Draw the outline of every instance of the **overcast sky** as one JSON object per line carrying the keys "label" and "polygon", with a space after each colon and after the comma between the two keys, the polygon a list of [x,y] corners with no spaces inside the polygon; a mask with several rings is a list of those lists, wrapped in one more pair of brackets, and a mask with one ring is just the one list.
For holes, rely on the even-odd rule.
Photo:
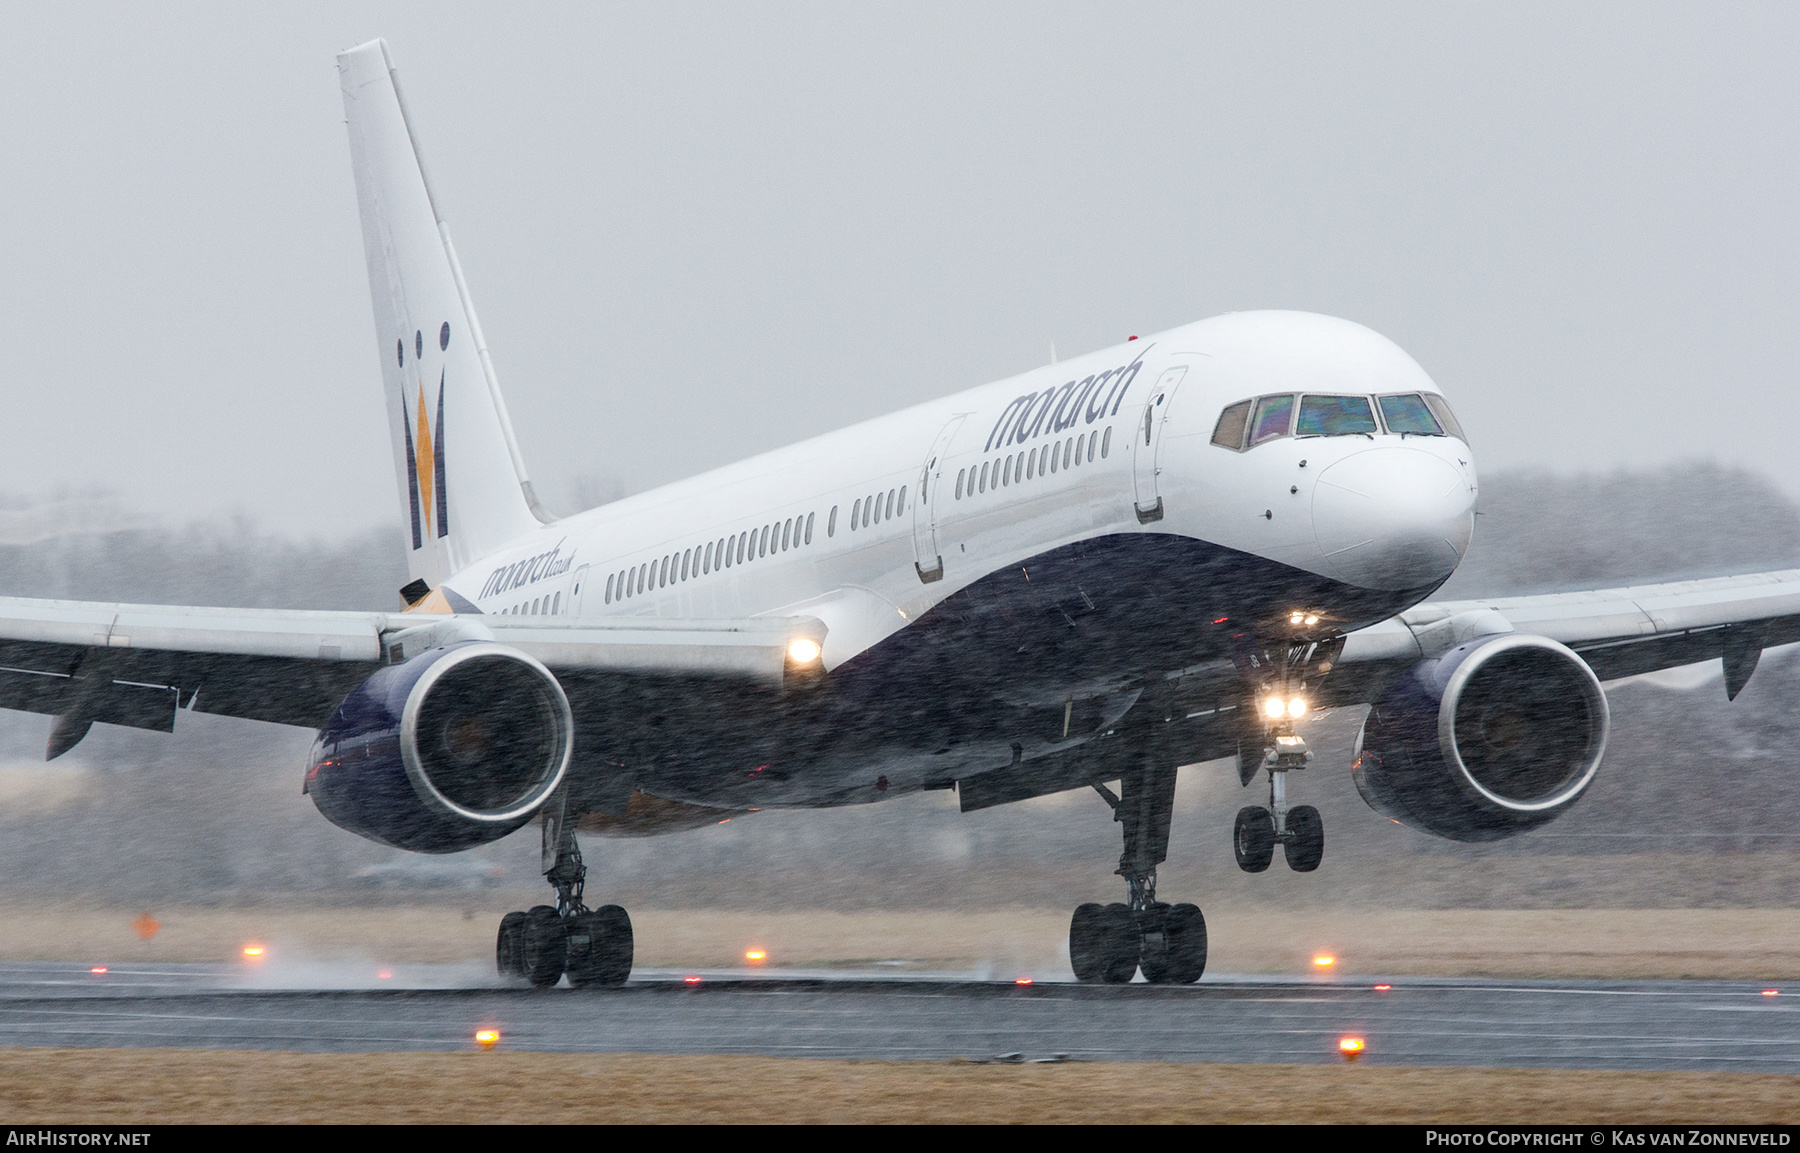
{"label": "overcast sky", "polygon": [[1757,468],[1799,497],[1796,239],[1800,5],[1239,4],[557,5],[11,6],[4,22],[0,278],[0,493],[106,490],[169,523],[234,511],[299,535],[399,520],[334,53],[376,35],[389,40],[533,476],[555,508],[583,475],[641,488],[1047,361],[1224,311],[1284,306],[1345,316],[1384,332],[1416,357],[1453,400],[1484,468],[1602,470],[1705,457]]}

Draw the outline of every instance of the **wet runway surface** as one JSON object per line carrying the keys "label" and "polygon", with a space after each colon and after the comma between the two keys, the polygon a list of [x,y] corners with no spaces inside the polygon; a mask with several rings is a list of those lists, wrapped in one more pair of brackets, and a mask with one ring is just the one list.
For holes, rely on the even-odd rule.
{"label": "wet runway surface", "polygon": [[1800,990],[1710,981],[1535,981],[1395,979],[1383,990],[1378,978],[1295,981],[1219,976],[1188,987],[995,983],[947,974],[903,977],[865,973],[640,973],[622,990],[534,990],[502,986],[476,966],[401,966],[382,975],[331,967],[262,973],[221,965],[125,965],[97,973],[76,964],[0,964],[0,1046],[199,1047],[327,1052],[470,1049],[476,1029],[498,1028],[505,1050],[749,1054],[821,1058],[1029,1060],[1069,1059],[1303,1063],[1337,1061],[1340,1038],[1362,1036],[1369,1063],[1800,1072]]}

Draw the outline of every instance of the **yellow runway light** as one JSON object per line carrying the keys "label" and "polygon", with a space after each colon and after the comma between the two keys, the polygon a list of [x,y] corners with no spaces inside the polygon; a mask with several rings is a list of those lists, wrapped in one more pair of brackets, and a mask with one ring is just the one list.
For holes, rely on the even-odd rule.
{"label": "yellow runway light", "polygon": [[252,943],[243,947],[242,952],[244,957],[251,960],[259,960],[266,955],[266,948],[259,944]]}
{"label": "yellow runway light", "polygon": [[1332,956],[1322,954],[1314,957],[1312,962],[1314,966],[1322,971],[1327,970],[1334,966],[1336,959]]}
{"label": "yellow runway light", "polygon": [[476,1032],[474,1036],[475,1043],[484,1051],[493,1049],[500,1039],[500,1032],[495,1029],[481,1029]]}
{"label": "yellow runway light", "polygon": [[1340,1039],[1338,1046],[1339,1052],[1347,1061],[1354,1062],[1365,1052],[1366,1044],[1362,1037],[1347,1036]]}

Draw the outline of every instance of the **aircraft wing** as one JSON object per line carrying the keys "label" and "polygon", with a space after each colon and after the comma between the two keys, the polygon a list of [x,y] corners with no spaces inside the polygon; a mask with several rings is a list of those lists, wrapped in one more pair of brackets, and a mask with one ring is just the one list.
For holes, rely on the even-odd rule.
{"label": "aircraft wing", "polygon": [[[1764,573],[1579,592],[1425,603],[1377,625],[1349,635],[1339,661],[1352,686],[1386,681],[1381,672],[1437,655],[1480,635],[1503,632],[1532,633],[1558,641],[1578,653],[1602,682],[1723,657],[1728,691],[1733,698],[1749,677],[1763,648],[1800,642],[1800,569]],[[1356,693],[1355,699],[1370,699],[1366,691]]]}
{"label": "aircraft wing", "polygon": [[[62,716],[51,741],[52,756],[73,745],[94,721],[171,732],[179,709],[318,728],[341,700],[380,666],[441,645],[465,641],[493,641],[518,649],[554,670],[650,671],[781,683],[789,642],[803,636],[822,642],[826,628],[814,618],[767,617],[736,620],[678,620],[411,614],[186,607],[0,598],[0,707]],[[56,733],[68,728],[71,739],[59,751]]]}

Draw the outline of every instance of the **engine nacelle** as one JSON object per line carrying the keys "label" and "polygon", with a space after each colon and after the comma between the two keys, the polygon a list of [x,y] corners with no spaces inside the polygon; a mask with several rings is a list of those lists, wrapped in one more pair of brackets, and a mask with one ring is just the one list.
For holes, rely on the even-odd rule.
{"label": "engine nacelle", "polygon": [[1476,638],[1400,674],[1370,712],[1357,739],[1353,778],[1365,801],[1379,813],[1412,828],[1459,841],[1496,841],[1546,823],[1566,810],[1588,788],[1603,756],[1609,728],[1609,708],[1596,676],[1579,656],[1554,640],[1526,634],[1499,634]]}
{"label": "engine nacelle", "polygon": [[339,827],[378,842],[415,852],[454,852],[496,840],[524,825],[562,782],[572,754],[573,728],[570,705],[558,681],[541,663],[520,652],[494,643],[468,642],[430,650],[400,664],[382,668],[347,697],[321,731],[312,752],[305,788],[322,814]]}

